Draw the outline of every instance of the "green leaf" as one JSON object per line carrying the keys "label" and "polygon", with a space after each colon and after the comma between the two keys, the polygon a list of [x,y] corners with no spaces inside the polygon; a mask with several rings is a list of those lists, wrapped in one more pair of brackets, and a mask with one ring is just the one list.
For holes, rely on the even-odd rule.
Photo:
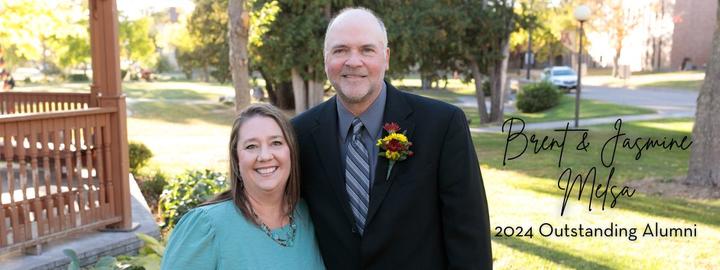
{"label": "green leaf", "polygon": [[161,256],[164,254],[164,250],[165,248],[158,240],[153,237],[146,234],[140,233],[136,233],[136,236],[144,242],[146,246],[147,247],[153,250],[157,255]]}
{"label": "green leaf", "polygon": [[137,264],[138,265],[143,267],[147,270],[158,270],[160,269],[161,261],[161,257],[155,254],[149,254],[149,255],[138,257],[136,262]]}
{"label": "green leaf", "polygon": [[95,267],[96,270],[112,270],[117,269],[116,265],[117,261],[114,257],[107,256],[103,256],[105,257],[102,257],[96,262]]}
{"label": "green leaf", "polygon": [[80,270],[79,261],[79,260],[75,251],[71,249],[64,249],[63,252],[66,256],[70,257],[70,263],[68,266],[68,270]]}

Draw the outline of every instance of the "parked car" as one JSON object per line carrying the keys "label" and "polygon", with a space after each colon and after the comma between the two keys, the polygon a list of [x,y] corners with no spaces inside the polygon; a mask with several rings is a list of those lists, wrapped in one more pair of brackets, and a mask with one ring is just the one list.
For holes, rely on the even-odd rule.
{"label": "parked car", "polygon": [[13,77],[18,81],[25,81],[27,80],[31,82],[37,82],[43,79],[44,77],[43,73],[38,69],[37,68],[29,67],[20,67],[15,69],[12,73]]}
{"label": "parked car", "polygon": [[574,70],[569,67],[565,66],[557,66],[553,67],[544,69],[541,79],[550,82],[559,88],[568,92],[572,89],[577,89],[577,74]]}

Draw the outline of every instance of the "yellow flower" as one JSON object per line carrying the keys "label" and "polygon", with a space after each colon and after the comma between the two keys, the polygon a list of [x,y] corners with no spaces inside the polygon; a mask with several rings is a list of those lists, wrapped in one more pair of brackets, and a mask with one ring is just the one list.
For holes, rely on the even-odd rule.
{"label": "yellow flower", "polygon": [[392,133],[382,139],[384,142],[388,142],[393,140],[394,139],[404,143],[408,141],[407,137],[404,134],[400,133]]}
{"label": "yellow flower", "polygon": [[399,159],[400,155],[400,153],[399,152],[389,151],[391,150],[386,150],[385,154],[386,156],[389,160],[395,160]]}

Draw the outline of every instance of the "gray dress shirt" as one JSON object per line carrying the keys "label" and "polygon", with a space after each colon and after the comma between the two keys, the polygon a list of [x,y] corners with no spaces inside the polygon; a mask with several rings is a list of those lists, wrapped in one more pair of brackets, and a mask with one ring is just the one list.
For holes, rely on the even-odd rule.
{"label": "gray dress shirt", "polygon": [[[368,151],[370,158],[370,187],[371,189],[375,176],[375,170],[377,162],[377,158],[379,151],[376,145],[377,140],[382,136],[383,115],[386,101],[386,86],[384,81],[380,94],[365,112],[358,116],[363,124],[361,141]],[[336,98],[338,118],[338,124],[340,137],[338,142],[340,146],[341,162],[342,166],[341,171],[345,172],[346,161],[345,157],[352,131],[350,126],[355,117],[352,113],[348,111],[340,101],[339,98]]]}

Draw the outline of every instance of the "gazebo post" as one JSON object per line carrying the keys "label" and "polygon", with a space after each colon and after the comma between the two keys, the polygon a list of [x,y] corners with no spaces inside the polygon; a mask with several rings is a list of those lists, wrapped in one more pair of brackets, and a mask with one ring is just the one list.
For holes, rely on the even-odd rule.
{"label": "gazebo post", "polygon": [[123,218],[118,223],[110,224],[108,229],[125,231],[134,229],[132,222],[129,183],[129,164],[125,97],[121,87],[118,32],[118,23],[116,0],[89,0],[90,14],[89,14],[92,57],[93,81],[91,88],[92,97],[89,105],[108,108],[116,108],[110,119],[111,126],[110,133],[111,147],[109,159],[111,163],[108,174],[112,186],[109,190],[114,193],[112,197],[114,208],[110,210],[114,215]]}

